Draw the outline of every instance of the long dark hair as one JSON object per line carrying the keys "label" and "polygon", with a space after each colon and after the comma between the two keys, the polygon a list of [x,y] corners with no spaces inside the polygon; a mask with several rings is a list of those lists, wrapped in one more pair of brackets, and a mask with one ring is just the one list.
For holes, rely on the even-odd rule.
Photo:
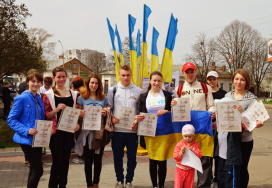
{"label": "long dark hair", "polygon": [[[150,74],[150,78],[149,81],[150,82],[152,78],[153,75],[157,75],[163,78],[163,76],[159,71],[155,71]],[[152,90],[151,89],[151,84],[149,83],[148,88],[148,91]]]}
{"label": "long dark hair", "polygon": [[[58,72],[65,72],[67,78],[67,73],[65,69],[61,67],[56,67],[57,68],[53,69],[52,73],[54,78]],[[60,96],[60,94],[58,90],[56,88],[56,83],[55,83],[54,87],[52,87],[53,92],[58,95]]]}
{"label": "long dark hair", "polygon": [[99,74],[95,73],[91,73],[86,80],[84,84],[84,85],[85,86],[80,88],[80,93],[85,100],[89,98],[91,92],[89,86],[89,85],[91,78],[96,78],[98,82],[99,85],[96,91],[96,95],[99,100],[103,100],[105,97],[104,93],[103,95],[104,90],[102,82]]}

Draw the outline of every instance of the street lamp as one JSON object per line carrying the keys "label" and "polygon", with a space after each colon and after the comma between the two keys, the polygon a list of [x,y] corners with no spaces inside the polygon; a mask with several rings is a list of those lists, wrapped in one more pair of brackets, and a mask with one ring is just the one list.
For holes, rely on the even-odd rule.
{"label": "street lamp", "polygon": [[60,40],[57,41],[61,44],[62,48],[62,53],[63,65],[63,69],[64,67],[64,53],[63,46]]}

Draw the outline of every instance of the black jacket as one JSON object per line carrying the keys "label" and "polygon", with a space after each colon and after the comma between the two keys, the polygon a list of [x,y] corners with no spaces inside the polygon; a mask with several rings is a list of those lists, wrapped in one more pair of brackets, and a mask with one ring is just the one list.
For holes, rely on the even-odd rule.
{"label": "black jacket", "polygon": [[[146,99],[148,95],[148,92],[144,92],[146,93],[141,94],[137,102],[137,110],[140,112],[147,113],[146,104]],[[171,107],[172,95],[171,93],[166,91],[162,90],[164,94],[166,103],[165,106],[165,110],[171,111]]]}

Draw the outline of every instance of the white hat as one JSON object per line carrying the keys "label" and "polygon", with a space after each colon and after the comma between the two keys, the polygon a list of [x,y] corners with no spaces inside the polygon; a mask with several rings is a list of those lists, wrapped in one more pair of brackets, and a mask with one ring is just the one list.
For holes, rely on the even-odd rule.
{"label": "white hat", "polygon": [[189,124],[187,124],[183,126],[182,130],[182,134],[183,136],[186,135],[194,135],[195,131],[195,127],[194,129],[193,125]]}
{"label": "white hat", "polygon": [[211,76],[218,78],[219,76],[217,72],[215,71],[210,71],[207,75],[206,79],[207,78]]}

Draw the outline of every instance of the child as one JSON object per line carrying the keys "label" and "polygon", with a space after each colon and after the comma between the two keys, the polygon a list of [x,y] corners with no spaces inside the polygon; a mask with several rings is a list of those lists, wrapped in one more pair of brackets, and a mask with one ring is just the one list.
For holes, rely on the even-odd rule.
{"label": "child", "polygon": [[187,124],[183,126],[182,131],[183,138],[176,146],[173,155],[174,160],[175,158],[176,164],[175,184],[175,188],[183,188],[181,187],[188,188],[193,188],[195,170],[194,168],[187,166],[181,164],[184,153],[185,155],[185,150],[188,149],[192,151],[197,157],[201,158],[202,154],[199,146],[197,142],[193,140],[195,130],[192,124]]}

